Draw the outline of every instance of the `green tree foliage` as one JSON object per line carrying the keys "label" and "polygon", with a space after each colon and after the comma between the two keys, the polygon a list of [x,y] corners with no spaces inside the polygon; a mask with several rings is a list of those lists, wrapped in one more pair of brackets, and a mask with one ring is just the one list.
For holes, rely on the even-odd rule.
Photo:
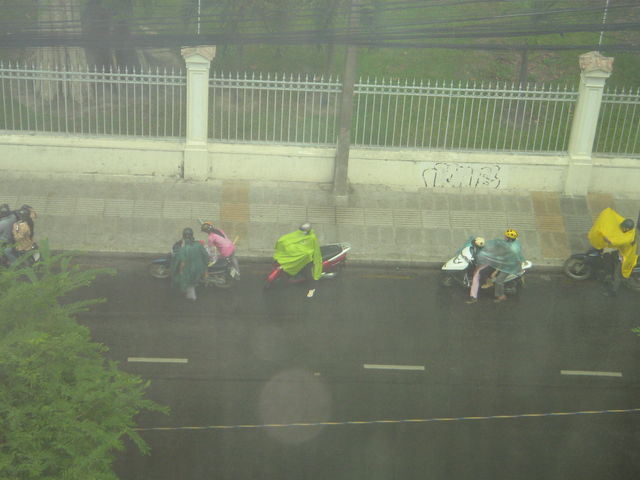
{"label": "green tree foliage", "polygon": [[64,302],[65,295],[91,283],[95,276],[111,272],[105,269],[85,269],[71,263],[69,255],[52,255],[43,243],[41,247],[42,260],[35,270],[21,265],[16,268],[0,270],[0,478],[16,480],[39,479],[99,480],[116,478],[111,469],[114,452],[123,448],[123,440],[128,437],[146,454],[148,447],[135,430],[134,416],[142,410],[165,411],[162,407],[143,397],[148,384],[139,377],[120,371],[115,363],[104,358],[105,346],[91,341],[88,329],[75,321],[75,315],[101,300]]}

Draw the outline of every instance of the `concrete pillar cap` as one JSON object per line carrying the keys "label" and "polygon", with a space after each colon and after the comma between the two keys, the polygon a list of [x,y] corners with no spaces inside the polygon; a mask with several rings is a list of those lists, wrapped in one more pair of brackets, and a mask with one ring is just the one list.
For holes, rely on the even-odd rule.
{"label": "concrete pillar cap", "polygon": [[582,73],[603,72],[610,74],[613,69],[613,65],[614,57],[606,57],[595,51],[594,51],[579,55],[579,63]]}
{"label": "concrete pillar cap", "polygon": [[210,62],[215,58],[216,46],[210,46],[200,45],[202,46],[189,47],[185,47],[181,48],[181,54],[183,58],[187,61],[193,57],[197,55]]}

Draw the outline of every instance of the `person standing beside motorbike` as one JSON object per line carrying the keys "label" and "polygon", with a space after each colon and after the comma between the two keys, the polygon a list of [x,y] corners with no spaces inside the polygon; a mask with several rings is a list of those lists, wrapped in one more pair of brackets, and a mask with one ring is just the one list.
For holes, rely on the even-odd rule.
{"label": "person standing beside motorbike", "polygon": [[203,245],[194,239],[194,233],[192,229],[187,227],[183,229],[181,246],[177,249],[174,245],[174,252],[172,256],[171,271],[172,286],[184,293],[187,299],[196,301],[196,295],[195,288],[199,281],[206,275],[208,262],[209,261],[208,254]]}
{"label": "person standing beside motorbike", "polygon": [[638,260],[635,225],[632,219],[624,218],[611,208],[607,208],[600,213],[589,233],[588,238],[593,248],[600,251],[605,248],[613,248],[619,250],[612,268],[612,281],[602,294],[608,296],[616,296],[623,277],[628,279]]}
{"label": "person standing beside motorbike", "polygon": [[232,268],[231,275],[237,278],[239,275],[239,265],[234,253],[236,248],[234,242],[229,239],[223,230],[215,227],[213,223],[209,221],[206,221],[201,224],[201,231],[207,233],[208,236],[207,241],[210,257],[215,257],[214,253],[217,251],[220,256],[231,264]]}
{"label": "person standing beside motorbike", "polygon": [[[275,247],[274,259],[282,268],[286,273],[292,276],[297,274],[302,271],[308,279],[314,282],[320,279],[322,272],[322,256],[318,239],[309,222],[305,222],[295,231],[280,237],[277,241]],[[312,297],[315,292],[315,285],[309,289],[307,296]]]}

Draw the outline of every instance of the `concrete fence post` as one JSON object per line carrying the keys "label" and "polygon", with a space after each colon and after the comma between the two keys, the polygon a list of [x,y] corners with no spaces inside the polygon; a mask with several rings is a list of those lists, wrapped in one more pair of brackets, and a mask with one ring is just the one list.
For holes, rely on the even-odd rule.
{"label": "concrete fence post", "polygon": [[578,99],[573,118],[568,149],[569,163],[565,181],[565,195],[587,195],[591,181],[592,159],[592,153],[601,105],[604,86],[607,78],[612,74],[613,57],[605,57],[595,51],[584,54],[579,57],[581,76]]}
{"label": "concrete fence post", "polygon": [[198,46],[194,47],[185,47],[180,50],[185,61],[187,72],[186,117],[186,139],[184,153],[184,161],[183,174],[185,179],[204,180],[208,178],[210,171],[207,149],[208,131],[208,101],[210,64],[215,56],[216,46]]}

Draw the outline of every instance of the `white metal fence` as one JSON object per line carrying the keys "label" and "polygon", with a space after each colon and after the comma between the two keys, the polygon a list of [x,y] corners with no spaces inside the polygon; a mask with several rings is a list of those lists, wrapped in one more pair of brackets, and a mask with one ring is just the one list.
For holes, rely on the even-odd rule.
{"label": "white metal fence", "polygon": [[[361,79],[356,85],[352,129],[352,144],[363,147],[417,148],[447,150],[527,152],[563,152],[567,150],[573,112],[578,93],[574,88],[545,85],[520,86],[504,84],[424,82],[377,79]],[[156,137],[184,137],[186,130],[186,75],[181,71],[163,71],[100,70],[66,71],[0,63],[0,130],[97,135],[126,135]],[[260,142],[317,145],[335,145],[337,139],[341,84],[338,78],[306,75],[227,74],[212,72],[209,83],[209,140],[230,142]],[[604,92],[594,150],[598,153],[640,156],[640,91],[614,91]]]}
{"label": "white metal fence", "polygon": [[603,94],[601,107],[593,151],[600,154],[616,154],[628,156],[636,156],[640,154],[640,87],[635,92],[630,89],[606,89]]}
{"label": "white metal fence", "polygon": [[186,111],[186,76],[181,72],[161,70],[143,72],[125,68],[105,70],[92,69],[78,70],[41,69],[18,65],[4,65],[0,63],[0,130],[91,135],[113,135],[163,137],[181,137],[185,135]]}
{"label": "white metal fence", "polygon": [[380,82],[368,82],[356,84],[355,144],[363,146],[401,147],[455,150],[515,151],[557,152],[566,150],[570,129],[570,120],[578,93],[565,87],[540,86],[536,85],[519,88],[514,85],[466,83]]}
{"label": "white metal fence", "polygon": [[317,78],[310,75],[286,75],[238,74],[234,75],[212,72],[210,80],[209,105],[209,138],[223,141],[289,143],[327,145],[335,144],[337,136],[337,124],[341,86],[337,79],[321,77]]}

